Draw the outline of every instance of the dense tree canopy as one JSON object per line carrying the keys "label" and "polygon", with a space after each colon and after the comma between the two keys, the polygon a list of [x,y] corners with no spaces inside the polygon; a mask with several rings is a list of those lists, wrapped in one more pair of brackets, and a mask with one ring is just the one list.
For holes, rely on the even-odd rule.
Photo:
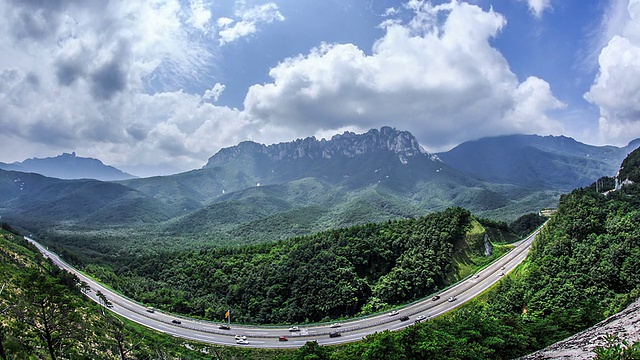
{"label": "dense tree canopy", "polygon": [[[562,197],[557,212],[536,240],[528,260],[516,273],[505,278],[485,296],[451,313],[424,323],[417,324],[402,332],[372,335],[363,341],[338,350],[331,355],[331,359],[423,359],[427,358],[450,359],[512,359],[537,350],[586,328],[622,309],[640,295],[640,277],[637,270],[640,265],[640,198],[637,184],[605,196],[595,192],[595,188],[579,189]],[[600,348],[601,357],[616,351],[620,353],[625,349],[618,347]]]}
{"label": "dense tree canopy", "polygon": [[472,218],[469,212],[460,208],[453,208],[443,212],[431,214],[421,218],[364,225],[329,231],[279,242],[239,248],[222,248],[176,253],[162,253],[152,257],[139,257],[116,263],[113,271],[105,266],[88,265],[87,270],[135,299],[171,311],[195,315],[211,319],[220,319],[227,309],[231,309],[235,321],[255,323],[280,323],[318,321],[355,315],[365,311],[375,311],[392,304],[398,304],[423,297],[446,286],[454,271],[452,257],[457,243],[465,240],[465,235],[471,226]]}
{"label": "dense tree canopy", "polygon": [[[209,347],[208,352],[248,358],[302,359],[511,359],[541,348],[589,326],[624,307],[640,295],[640,278],[637,269],[640,264],[640,201],[638,185],[632,185],[604,196],[589,188],[576,190],[562,197],[557,212],[537,239],[526,263],[482,297],[448,314],[397,332],[385,332],[369,336],[362,341],[341,347],[320,347],[312,342],[295,351],[271,352],[260,350]],[[460,208],[418,219],[353,227],[266,245],[163,255],[154,261],[141,261],[113,272],[104,267],[93,267],[116,283],[159,299],[159,304],[194,310],[197,303],[215,317],[218,312],[216,295],[248,312],[247,319],[293,319],[325,316],[404,301],[442,286],[452,263],[443,260],[465,235],[473,222],[468,212]],[[24,260],[35,251],[19,239],[12,244],[0,239],[0,272],[12,287],[5,289],[0,300],[3,310],[20,301],[23,291],[38,302],[20,303],[29,309],[21,310],[25,321],[18,319],[15,312],[4,312],[0,328],[0,356],[4,358],[36,353],[41,357],[113,358],[118,354],[124,357],[180,358],[185,347],[160,337],[141,343],[136,341],[152,335],[117,319],[100,319],[96,306],[80,299],[82,287],[74,277],[56,270],[41,257],[36,262]],[[46,331],[30,326],[26,320],[35,318],[39,303],[51,307],[59,323],[67,325],[51,332],[58,353],[50,355]],[[208,286],[211,296],[198,299],[199,293],[189,293],[199,286]],[[622,349],[610,347],[597,350],[603,356]],[[195,281],[193,288],[181,288],[174,285]],[[133,274],[133,281],[120,283],[124,274]],[[79,310],[84,314],[93,314],[80,320],[75,316]],[[147,287],[142,276],[147,274],[152,279]],[[165,267],[167,259],[181,266]],[[183,302],[173,302],[170,297],[178,295]],[[297,308],[302,306],[309,312],[303,315]],[[15,291],[16,284],[25,290]],[[326,300],[313,302],[316,297]]]}

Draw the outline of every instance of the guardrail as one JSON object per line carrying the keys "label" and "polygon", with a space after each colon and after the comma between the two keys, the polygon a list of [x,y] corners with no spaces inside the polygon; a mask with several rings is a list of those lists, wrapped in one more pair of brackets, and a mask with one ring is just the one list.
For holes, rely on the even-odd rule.
{"label": "guardrail", "polygon": [[[233,335],[230,331],[211,328],[190,326],[182,323],[178,324],[160,319],[156,316],[153,316],[145,310],[139,310],[115,299],[110,299],[111,302],[129,311],[152,320],[195,331],[216,335],[224,335],[228,336]],[[435,295],[443,293],[454,287],[459,286],[474,276],[473,273],[463,279],[442,289],[437,292],[408,304],[402,307],[406,309],[424,302],[424,306],[415,308],[409,311],[404,310],[403,316],[411,316],[435,307],[445,301],[435,302],[426,302]],[[399,320],[399,315],[395,315],[387,318],[381,318],[380,320],[364,325],[342,327],[339,329],[335,328],[325,331],[315,332],[312,334],[289,334],[290,337],[312,337],[329,334],[336,331],[342,333],[356,331],[389,323]],[[98,283],[99,281],[79,271],[65,261],[58,255],[51,251],[45,250],[43,246],[36,241],[30,238],[25,236],[25,239],[35,244],[40,251],[49,253],[56,257],[56,259],[69,268]],[[199,323],[205,326],[217,327],[221,323],[198,319],[179,316],[158,310],[156,311],[165,315],[170,316],[191,322]],[[515,258],[527,249],[524,248],[520,249],[517,245],[514,249],[504,254],[485,266],[484,269],[498,262],[509,254]],[[117,292],[101,283],[99,285],[112,292],[118,296],[132,303],[144,308],[146,306]],[[349,321],[358,321],[368,319],[383,315],[378,313],[365,316],[350,318]],[[537,234],[546,224],[546,222],[522,240],[521,239],[520,243]],[[250,337],[259,338],[277,338],[281,335],[257,334]],[[263,329],[278,329],[278,326],[255,326],[254,329],[258,330]],[[462,294],[474,286],[470,285],[463,288],[456,295]],[[308,324],[312,327],[320,327],[325,325],[322,323]],[[478,281],[486,279],[489,275],[485,275]],[[246,331],[251,329],[244,328],[240,330]],[[90,297],[94,301],[99,302],[94,299]]]}

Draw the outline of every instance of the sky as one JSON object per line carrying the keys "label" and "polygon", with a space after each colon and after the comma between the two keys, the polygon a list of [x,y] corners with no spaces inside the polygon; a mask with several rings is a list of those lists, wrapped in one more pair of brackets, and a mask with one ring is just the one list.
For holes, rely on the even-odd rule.
{"label": "sky", "polygon": [[406,0],[81,0],[0,0],[0,162],[8,163],[34,157],[44,158],[74,151],[81,157],[92,157],[138,176],[165,175],[199,168],[220,149],[247,140],[270,144],[308,137],[327,138],[347,130],[359,133],[386,125],[411,132],[428,152],[446,151],[463,142],[489,136],[516,134],[564,135],[589,144],[623,146],[640,135],[640,0]]}

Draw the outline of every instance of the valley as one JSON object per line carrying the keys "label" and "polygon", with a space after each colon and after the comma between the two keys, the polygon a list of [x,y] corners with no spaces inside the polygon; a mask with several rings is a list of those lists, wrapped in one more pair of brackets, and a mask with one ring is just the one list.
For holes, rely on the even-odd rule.
{"label": "valley", "polygon": [[345,133],[326,140],[307,138],[268,146],[247,141],[221,150],[202,168],[174,175],[110,182],[91,180],[60,180],[27,173],[0,170],[0,211],[6,219],[43,239],[51,239],[50,246],[60,245],[77,257],[77,265],[81,265],[86,254],[91,252],[92,262],[108,256],[108,252],[152,253],[158,249],[176,251],[187,249],[247,245],[305,235],[339,227],[415,217],[459,205],[479,216],[510,222],[523,214],[554,206],[562,193],[586,185],[603,176],[613,176],[622,160],[632,148],[599,147],[583,144],[569,138],[515,135],[465,143],[446,153],[431,154],[424,151],[410,132],[384,127],[363,134]]}
{"label": "valley", "polygon": [[[361,185],[364,177],[336,182],[306,176],[282,185],[265,183],[225,194],[190,211],[171,206],[168,198],[186,200],[184,182],[169,191],[159,186],[154,196],[119,182],[49,179],[36,174],[2,172],[3,210],[15,212],[1,217],[18,231],[34,225],[33,237],[58,254],[62,259],[133,299],[158,310],[151,315],[163,320],[162,331],[179,327],[163,314],[183,314],[196,319],[222,321],[227,310],[231,310],[233,325],[270,324],[278,334],[293,324],[309,331],[316,324],[349,323],[348,319],[382,313],[442,291],[448,298],[450,285],[477,272],[505,252],[515,237],[512,230],[531,227],[539,217],[528,215],[509,225],[505,221],[489,219],[457,206],[417,216],[397,212],[404,208],[392,198],[419,183],[407,166],[413,157],[393,171],[403,174],[401,186],[393,189],[381,183]],[[636,298],[639,284],[635,275],[638,236],[637,151],[626,157],[619,172],[625,179],[604,178],[560,196],[557,211],[537,238],[524,262],[473,300],[459,295],[456,310],[413,326],[381,316],[394,332],[381,331],[376,334],[355,333],[333,338],[319,332],[318,342],[290,342],[294,352],[268,355],[284,359],[311,352],[322,358],[361,358],[367,354],[401,354],[410,358],[427,358],[448,350],[451,359],[463,358],[471,343],[476,358],[513,358],[544,347],[619,311]],[[10,254],[2,263],[11,285],[0,300],[6,305],[19,298],[18,275],[25,258]],[[431,184],[479,184],[486,183],[451,169],[432,172]],[[40,276],[58,276],[75,293],[81,281],[59,276],[47,259],[37,260]],[[11,344],[20,336],[20,317],[9,313],[4,343]],[[243,241],[220,242],[207,231],[222,230],[220,238],[239,229]],[[341,228],[322,219],[341,219],[325,209],[345,209],[346,220]],[[524,184],[497,184],[483,189],[525,189]],[[441,315],[430,307],[408,315]],[[424,169],[439,163],[425,155]],[[117,216],[105,216],[118,208],[129,210]],[[473,197],[485,205],[495,197]],[[313,347],[325,343],[346,343],[335,347]],[[494,252],[486,255],[488,235]],[[451,175],[446,181],[438,177],[441,172]],[[26,343],[11,349],[31,349]],[[27,217],[30,212],[40,215],[38,219]],[[398,159],[397,154],[389,152],[389,159]],[[457,188],[449,188],[455,200]],[[194,320],[181,317],[185,325]],[[413,348],[415,342],[426,345]]]}
{"label": "valley", "polygon": [[[25,238],[37,247],[44,256],[52,260],[54,264],[74,274],[91,288],[85,295],[114,313],[151,329],[186,339],[223,345],[236,345],[238,334],[249,338],[247,346],[261,348],[295,348],[303,346],[307,341],[315,341],[321,345],[336,345],[361,340],[369,335],[386,330],[397,331],[420,322],[421,317],[426,320],[443,314],[469,301],[496,283],[504,276],[514,269],[525,259],[534,240],[541,229],[537,229],[533,234],[513,245],[514,249],[476,273],[424,299],[396,309],[390,314],[376,314],[354,319],[346,319],[339,323],[327,324],[307,324],[296,326],[296,331],[291,331],[292,327],[263,326],[234,324],[229,323],[229,329],[222,329],[220,324],[225,324],[224,318],[220,323],[209,322],[161,312],[126,298],[88,277],[62,261],[58,256],[30,238]],[[286,335],[286,341],[281,340]]]}
{"label": "valley", "polygon": [[615,360],[640,359],[640,102],[640,0],[344,0],[168,0],[138,1],[0,0],[0,239],[0,360],[509,360],[520,359]]}

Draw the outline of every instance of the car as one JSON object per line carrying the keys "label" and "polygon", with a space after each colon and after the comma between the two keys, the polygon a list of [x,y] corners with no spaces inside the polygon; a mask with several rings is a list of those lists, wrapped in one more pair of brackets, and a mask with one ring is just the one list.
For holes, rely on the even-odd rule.
{"label": "car", "polygon": [[226,330],[230,330],[230,326],[226,324],[221,324],[219,327],[219,329]]}
{"label": "car", "polygon": [[150,313],[154,313],[155,311],[156,310],[152,307],[148,307],[147,306],[146,311]]}
{"label": "car", "polygon": [[337,332],[331,332],[329,335],[330,338],[340,337],[341,335],[341,333]]}
{"label": "car", "polygon": [[181,321],[177,319],[173,319],[172,322],[174,324],[181,324]]}
{"label": "car", "polygon": [[456,301],[458,299],[454,296],[450,296],[452,297],[449,297],[447,301],[450,302]]}
{"label": "car", "polygon": [[506,274],[504,272],[499,272],[501,273],[498,275],[503,276]]}
{"label": "car", "polygon": [[440,299],[440,296],[438,295],[434,295],[436,296],[433,296],[431,300],[434,301],[436,301]]}
{"label": "car", "polygon": [[279,336],[279,341],[288,341],[288,338],[284,336]]}
{"label": "car", "polygon": [[336,328],[341,327],[341,323],[337,323],[339,322],[335,323],[334,322],[331,326],[330,324],[330,328]]}
{"label": "car", "polygon": [[289,329],[290,332],[295,332],[300,331],[299,327],[297,326],[291,326]]}
{"label": "car", "polygon": [[407,321],[409,320],[409,316],[405,316],[407,315],[401,317],[400,316],[399,321]]}
{"label": "car", "polygon": [[388,312],[388,316],[395,316],[399,314],[399,311],[395,310],[393,312],[392,310],[389,314]]}
{"label": "car", "polygon": [[418,318],[417,316],[415,322],[418,323],[423,321],[427,319],[427,316],[423,315],[419,315]]}
{"label": "car", "polygon": [[249,344],[249,341],[245,339],[240,339],[236,340],[237,345],[238,344],[240,344],[244,345]]}
{"label": "car", "polygon": [[237,335],[239,334],[235,335],[235,339],[238,340],[246,340],[246,336],[244,335]]}

